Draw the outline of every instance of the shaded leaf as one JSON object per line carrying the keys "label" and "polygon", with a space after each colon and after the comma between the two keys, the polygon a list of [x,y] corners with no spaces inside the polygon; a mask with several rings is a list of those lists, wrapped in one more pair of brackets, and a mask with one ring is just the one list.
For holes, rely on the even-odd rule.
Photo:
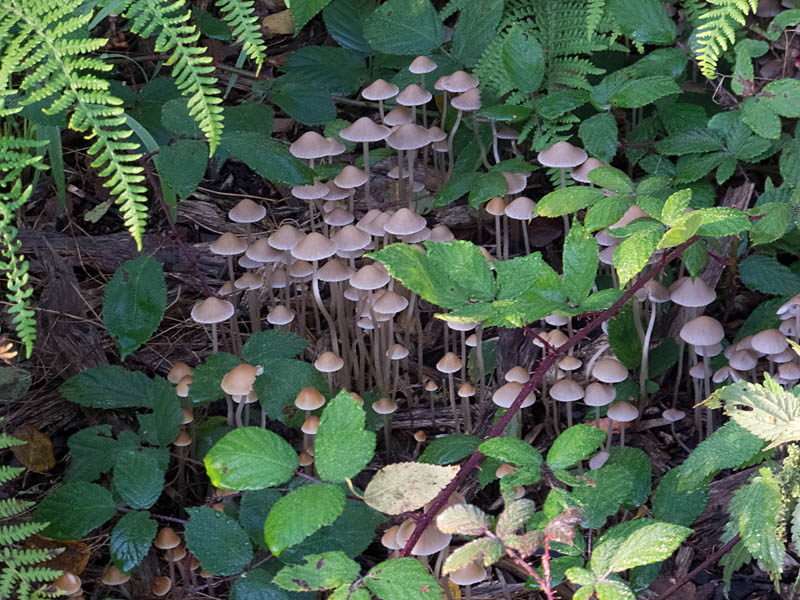
{"label": "shaded leaf", "polygon": [[253,558],[252,546],[245,532],[234,519],[223,513],[206,506],[187,508],[189,519],[184,528],[187,549],[198,559],[202,568],[215,575],[234,575],[243,571]]}

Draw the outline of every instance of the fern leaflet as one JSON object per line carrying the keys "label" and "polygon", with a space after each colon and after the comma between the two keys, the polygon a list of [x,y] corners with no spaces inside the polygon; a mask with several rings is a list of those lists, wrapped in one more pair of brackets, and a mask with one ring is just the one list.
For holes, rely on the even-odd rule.
{"label": "fern leaflet", "polygon": [[695,35],[697,42],[696,56],[703,75],[708,78],[714,78],[717,65],[720,56],[729,46],[735,43],[737,30],[746,24],[745,15],[756,12],[758,0],[709,0],[716,8],[700,13],[697,17],[700,24]]}
{"label": "fern leaflet", "polygon": [[261,34],[257,16],[253,14],[254,1],[250,0],[217,0],[216,4],[222,13],[224,21],[230,26],[234,37],[243,44],[243,49],[247,56],[257,64],[257,74],[266,58],[266,45]]}

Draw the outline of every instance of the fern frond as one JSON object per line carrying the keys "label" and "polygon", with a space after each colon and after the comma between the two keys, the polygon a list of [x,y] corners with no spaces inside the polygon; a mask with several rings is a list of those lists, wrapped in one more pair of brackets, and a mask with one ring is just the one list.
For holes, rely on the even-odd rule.
{"label": "fern frond", "polygon": [[213,75],[212,57],[206,54],[205,48],[195,45],[201,34],[189,20],[190,12],[181,10],[185,4],[184,0],[136,0],[124,14],[133,21],[132,31],[144,37],[156,35],[155,52],[171,53],[167,64],[173,65],[173,77],[178,88],[188,99],[189,113],[194,117],[209,143],[210,155],[213,155],[220,141],[223,127],[223,119],[220,92],[216,87],[217,79]]}
{"label": "fern frond", "polygon": [[[0,502],[0,518],[5,519],[11,518],[23,513],[33,507],[35,503],[28,501],[24,501],[16,499],[2,499]],[[18,476],[20,473],[18,472],[14,477]],[[20,471],[24,471],[24,469],[19,469]]]}
{"label": "fern frond", "polygon": [[244,53],[257,64],[257,74],[266,58],[266,45],[262,36],[257,16],[253,12],[254,2],[250,0],[217,0],[216,4],[223,16],[223,20],[230,26],[234,38],[243,45]]}
{"label": "fern frond", "polygon": [[[93,13],[79,10],[83,3],[79,0],[63,0],[57,3],[47,3],[34,0],[9,0],[4,6],[3,16],[0,20],[0,38],[9,38],[0,65],[0,99],[8,95],[12,74],[21,74],[19,103],[24,106],[42,100],[46,103],[45,113],[52,114],[65,110],[73,111],[69,123],[71,128],[85,133],[95,141],[88,152],[97,156],[92,164],[109,180],[104,183],[121,210],[126,226],[140,249],[147,213],[143,170],[136,162],[141,155],[130,153],[139,146],[124,141],[132,132],[124,123],[122,101],[108,92],[108,83],[96,75],[111,69],[111,65],[88,55],[105,45],[106,40],[71,35],[88,24]],[[23,324],[28,319],[20,310],[17,315]]]}
{"label": "fern frond", "polygon": [[695,35],[697,42],[696,56],[703,75],[708,78],[714,78],[719,58],[723,52],[735,43],[737,30],[746,24],[746,14],[755,13],[757,8],[758,0],[709,0],[716,8],[700,12],[697,16],[699,24]]}
{"label": "fern frond", "polygon": [[0,526],[0,544],[9,545],[22,541],[41,531],[45,528],[44,524],[33,522],[13,525],[4,525]]}
{"label": "fern frond", "polygon": [[588,0],[586,8],[586,29],[587,39],[590,39],[597,31],[599,25],[604,16],[605,0]]}

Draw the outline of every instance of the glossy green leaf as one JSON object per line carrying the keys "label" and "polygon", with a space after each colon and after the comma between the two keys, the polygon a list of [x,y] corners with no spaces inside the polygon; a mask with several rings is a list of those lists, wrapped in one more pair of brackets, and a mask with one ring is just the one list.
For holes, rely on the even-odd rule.
{"label": "glossy green leaf", "polygon": [[[313,183],[313,172],[302,162],[290,154],[287,148],[276,140],[262,135],[255,131],[226,131],[221,137],[221,147],[235,157],[241,160],[257,174],[275,183],[282,183],[288,185],[300,185]],[[320,124],[326,122],[336,115],[322,114]],[[304,89],[283,90],[283,94],[292,93],[304,93]],[[284,97],[276,93],[277,97],[272,99],[277,103]],[[292,111],[287,110],[291,115]]]}
{"label": "glossy green leaf", "polygon": [[436,10],[429,0],[388,0],[367,17],[364,24],[364,35],[373,50],[387,54],[412,55],[428,54],[443,42],[443,25]]}
{"label": "glossy green leaf", "polygon": [[772,256],[755,254],[745,258],[740,264],[740,276],[743,283],[750,289],[769,294],[791,296],[800,291],[800,276]]}
{"label": "glossy green leaf", "polygon": [[230,600],[293,600],[295,595],[282,589],[273,583],[274,573],[265,568],[257,568],[247,572],[245,577],[236,577],[231,587]]}
{"label": "glossy green leaf", "polygon": [[293,52],[284,66],[284,70],[292,74],[314,82],[321,87],[327,89],[330,93],[348,95],[357,92],[367,76],[366,64],[362,55],[354,51],[332,46],[312,45],[299,48]]}
{"label": "glossy green leaf", "polygon": [[396,558],[379,563],[372,568],[363,579],[365,585],[379,600],[441,600],[441,590],[436,580],[420,562],[413,558]]}
{"label": "glossy green leaf", "polygon": [[312,364],[299,360],[293,359],[276,358],[259,360],[264,368],[263,373],[256,378],[254,389],[258,396],[263,410],[270,419],[285,422],[288,415],[286,410],[293,410],[294,400],[303,387],[313,387],[324,393],[327,385],[321,373],[314,368]]}
{"label": "glossy green leaf", "polygon": [[612,105],[618,108],[638,108],[654,102],[662,97],[680,93],[681,89],[670,76],[652,76],[634,80],[622,86],[617,92],[612,95],[610,100]]}
{"label": "glossy green leaf", "polygon": [[625,522],[611,528],[600,537],[593,549],[590,565],[594,574],[599,577],[606,577],[610,574],[666,559],[677,549],[685,538],[692,533],[692,529],[671,523],[666,523],[645,518]]}
{"label": "glossy green leaf", "polygon": [[138,371],[129,371],[120,366],[91,367],[71,377],[59,387],[59,392],[69,401],[87,407],[107,409],[137,407],[152,408],[152,399],[148,392],[152,385],[152,380],[143,373]]}
{"label": "glossy green leaf", "polygon": [[158,463],[154,457],[140,452],[130,451],[120,455],[115,462],[112,484],[115,491],[132,509],[147,509],[153,506],[162,493],[164,486],[164,471],[160,469]]}
{"label": "glossy green leaf", "polygon": [[325,553],[308,555],[304,559],[304,564],[286,566],[275,575],[273,582],[287,590],[302,592],[330,590],[354,582],[360,573],[360,565],[341,552],[327,552]]}
{"label": "glossy green leaf", "polygon": [[718,393],[719,398],[725,401],[725,413],[734,421],[752,434],[770,442],[769,448],[800,439],[800,405],[795,394],[785,390],[766,373],[763,385],[755,384],[742,380],[721,389]]}
{"label": "glossy green leaf", "polygon": [[230,432],[223,437],[207,454],[204,461],[208,475],[214,485],[222,488],[236,490],[256,490],[274,486],[288,481],[298,465],[297,455],[293,448],[282,438],[273,432],[255,427],[243,427]]}
{"label": "glossy green leaf", "polygon": [[480,442],[480,438],[476,436],[465,434],[451,434],[431,440],[427,445],[419,458],[420,462],[438,465],[448,465],[459,461],[471,455]]}
{"label": "glossy green leaf", "polygon": [[593,204],[604,197],[602,189],[581,186],[558,189],[545,195],[538,203],[535,211],[535,215],[547,217],[557,217],[576,212]]}
{"label": "glossy green leaf", "polygon": [[564,243],[562,259],[563,264],[564,278],[562,289],[563,294],[573,303],[579,305],[588,297],[594,285],[599,263],[599,245],[593,236],[585,231],[579,223],[575,222],[567,235]]}
{"label": "glossy green leaf", "polygon": [[109,540],[109,550],[112,561],[117,568],[124,573],[128,573],[140,564],[149,551],[157,532],[158,526],[146,511],[136,511],[125,514],[116,524]]}
{"label": "glossy green leaf", "polygon": [[187,508],[189,519],[184,528],[187,548],[198,560],[202,568],[215,575],[226,576],[241,573],[253,558],[253,549],[247,535],[234,519],[223,513],[206,506]]}
{"label": "glossy green leaf", "polygon": [[630,194],[634,188],[633,183],[627,175],[618,169],[605,166],[607,167],[599,167],[592,170],[587,175],[591,182],[600,187],[608,189],[619,194]]}
{"label": "glossy green leaf", "polygon": [[621,219],[632,204],[631,199],[626,195],[624,196],[616,195],[600,199],[588,209],[584,218],[584,226],[588,232],[594,232],[612,225]]}
{"label": "glossy green leaf", "polygon": [[267,516],[264,529],[265,539],[270,550],[276,557],[285,549],[301,542],[322,527],[330,525],[337,519],[344,509],[345,495],[340,487],[330,484],[309,484],[291,491],[274,505]]}
{"label": "glossy green leaf", "polygon": [[510,29],[503,44],[502,53],[503,65],[514,88],[526,94],[538,91],[544,77],[545,63],[543,50],[538,40],[534,37],[529,35],[520,24],[513,24]]}
{"label": "glossy green leaf", "polygon": [[601,528],[606,518],[616,513],[627,499],[631,497],[632,487],[628,472],[623,468],[617,465],[606,465],[601,468],[585,474],[587,481],[585,485],[577,486],[572,490],[570,497],[582,510],[584,519],[583,525],[593,528]]}
{"label": "glossy green leaf", "polygon": [[110,492],[99,485],[77,481],[65,484],[50,491],[39,503],[34,513],[34,520],[41,523],[50,523],[43,533],[52,538],[64,540],[77,540],[115,516],[116,508]]}
{"label": "glossy green leaf", "polygon": [[606,436],[605,432],[589,425],[579,424],[565,430],[556,438],[546,456],[547,465],[552,469],[566,469],[585,459],[595,452],[602,444]]}
{"label": "glossy green leaf", "polygon": [[599,581],[595,585],[595,590],[598,600],[635,600],[636,596],[627,584],[622,581],[613,580]]}
{"label": "glossy green leaf", "polygon": [[136,448],[139,444],[139,438],[135,433],[129,430],[121,433],[118,440],[113,438],[110,425],[99,425],[82,429],[69,437],[67,441],[70,455],[70,462],[66,477],[67,481],[80,480],[90,482],[94,481],[102,474],[111,470],[118,456],[122,453]]}
{"label": "glossy green leaf", "polygon": [[374,432],[364,430],[365,422],[365,411],[347,391],[342,391],[324,407],[315,441],[315,466],[321,479],[336,482],[342,482],[357,475],[373,457],[376,443],[376,436]]}
{"label": "glossy green leaf", "polygon": [[663,229],[658,226],[640,230],[622,241],[614,251],[613,260],[620,282],[621,287],[643,270],[657,248],[662,237]]}

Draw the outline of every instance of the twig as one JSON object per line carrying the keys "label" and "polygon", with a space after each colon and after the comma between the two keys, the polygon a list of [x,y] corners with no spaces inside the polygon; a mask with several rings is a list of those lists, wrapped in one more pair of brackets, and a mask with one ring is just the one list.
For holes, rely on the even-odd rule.
{"label": "twig", "polygon": [[669,597],[681,588],[685,583],[689,581],[712,564],[713,564],[721,557],[732,549],[741,539],[739,533],[736,536],[716,551],[710,555],[697,567],[683,577],[664,592],[657,600],[664,600]]}
{"label": "twig", "polygon": [[[646,273],[640,274],[635,281],[612,306],[596,315],[590,322],[577,332],[562,345],[555,349],[542,359],[528,381],[523,386],[513,403],[490,431],[486,439],[490,439],[502,435],[506,426],[519,409],[522,403],[543,378],[545,374],[555,363],[557,359],[586,338],[605,321],[613,317],[635,293],[649,281],[662,272],[668,263],[680,256],[681,252],[698,240],[698,235],[693,237],[676,247],[670,253],[665,253],[660,261]],[[477,468],[484,456],[476,449],[460,469],[453,480],[441,491],[431,504],[429,510],[418,520],[415,528],[401,552],[401,556],[407,557],[426,528],[430,525],[434,518],[444,507],[449,497],[473,470]]]}

